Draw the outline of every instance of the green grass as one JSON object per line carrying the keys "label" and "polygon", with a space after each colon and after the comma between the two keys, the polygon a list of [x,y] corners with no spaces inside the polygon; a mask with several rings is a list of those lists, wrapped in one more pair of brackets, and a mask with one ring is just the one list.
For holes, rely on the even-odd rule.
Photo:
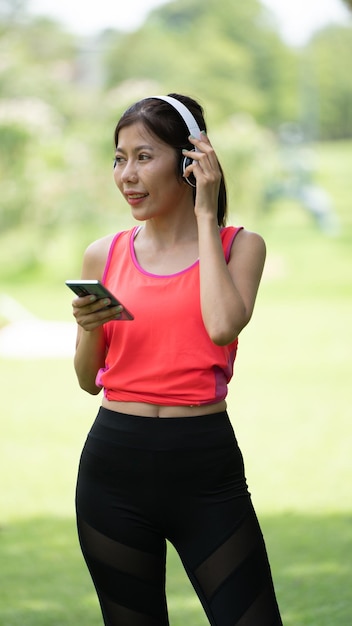
{"label": "green grass", "polygon": [[[258,221],[257,229],[263,233],[268,245],[268,262],[253,320],[240,338],[239,352],[229,396],[229,411],[245,458],[248,482],[265,536],[285,626],[351,626],[351,566],[352,514],[351,492],[352,466],[351,386],[352,220],[347,163],[351,163],[351,145],[319,147],[319,175],[333,197],[341,223],[341,234],[335,238],[322,234],[299,208],[288,202]],[[2,383],[1,412],[0,469],[2,484],[0,499],[0,623],[5,626],[102,626],[96,596],[78,548],[73,512],[76,469],[82,444],[99,404],[99,398],[91,398],[78,389],[70,359],[24,360],[1,360],[0,373]],[[5,290],[42,318],[70,320],[70,294],[63,284],[66,274],[53,285],[30,283],[6,285]],[[168,599],[172,626],[206,626],[206,621],[176,555],[170,547],[168,559]]]}

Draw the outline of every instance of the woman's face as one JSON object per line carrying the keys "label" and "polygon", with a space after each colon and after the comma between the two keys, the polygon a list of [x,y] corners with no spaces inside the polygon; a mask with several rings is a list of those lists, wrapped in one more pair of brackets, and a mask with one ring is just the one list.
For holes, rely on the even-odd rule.
{"label": "woman's face", "polygon": [[177,156],[174,149],[154,135],[141,122],[120,129],[116,151],[116,165],[114,169],[114,181],[131,208],[133,216],[138,220],[144,220],[159,216],[179,209],[181,203],[190,198],[190,189],[177,174]]}

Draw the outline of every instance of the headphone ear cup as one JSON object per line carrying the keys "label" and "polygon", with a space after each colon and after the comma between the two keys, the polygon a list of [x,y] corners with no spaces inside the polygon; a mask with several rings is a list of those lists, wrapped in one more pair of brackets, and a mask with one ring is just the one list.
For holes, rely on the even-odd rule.
{"label": "headphone ear cup", "polygon": [[196,180],[193,174],[192,173],[187,177],[183,176],[186,169],[193,161],[190,157],[182,157],[181,160],[181,174],[184,179],[188,184],[194,188],[196,187]]}

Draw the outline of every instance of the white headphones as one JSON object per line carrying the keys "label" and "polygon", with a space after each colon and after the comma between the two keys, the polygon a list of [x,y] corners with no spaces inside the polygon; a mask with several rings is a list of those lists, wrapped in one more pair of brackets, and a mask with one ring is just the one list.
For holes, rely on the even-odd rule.
{"label": "white headphones", "polygon": [[[164,101],[171,105],[179,114],[185,123],[188,129],[190,135],[194,136],[195,138],[200,139],[201,133],[200,129],[196,120],[193,115],[185,105],[181,102],[175,98],[168,96],[152,96],[145,99],[159,99]],[[186,167],[192,163],[192,159],[188,157],[183,157],[181,163],[181,172],[183,176],[186,168]],[[184,177],[187,183],[192,187],[196,187],[196,180],[192,173],[190,177]],[[194,150],[197,151],[196,147]]]}

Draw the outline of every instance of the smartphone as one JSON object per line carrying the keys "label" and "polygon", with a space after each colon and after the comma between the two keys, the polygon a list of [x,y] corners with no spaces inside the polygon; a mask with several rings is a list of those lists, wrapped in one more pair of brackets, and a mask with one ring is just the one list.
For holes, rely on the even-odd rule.
{"label": "smartphone", "polygon": [[98,280],[84,280],[68,280],[64,282],[76,295],[80,296],[95,295],[99,299],[109,298],[112,302],[105,308],[109,308],[121,305],[123,308],[121,315],[120,320],[132,320],[135,318],[114,295]]}

